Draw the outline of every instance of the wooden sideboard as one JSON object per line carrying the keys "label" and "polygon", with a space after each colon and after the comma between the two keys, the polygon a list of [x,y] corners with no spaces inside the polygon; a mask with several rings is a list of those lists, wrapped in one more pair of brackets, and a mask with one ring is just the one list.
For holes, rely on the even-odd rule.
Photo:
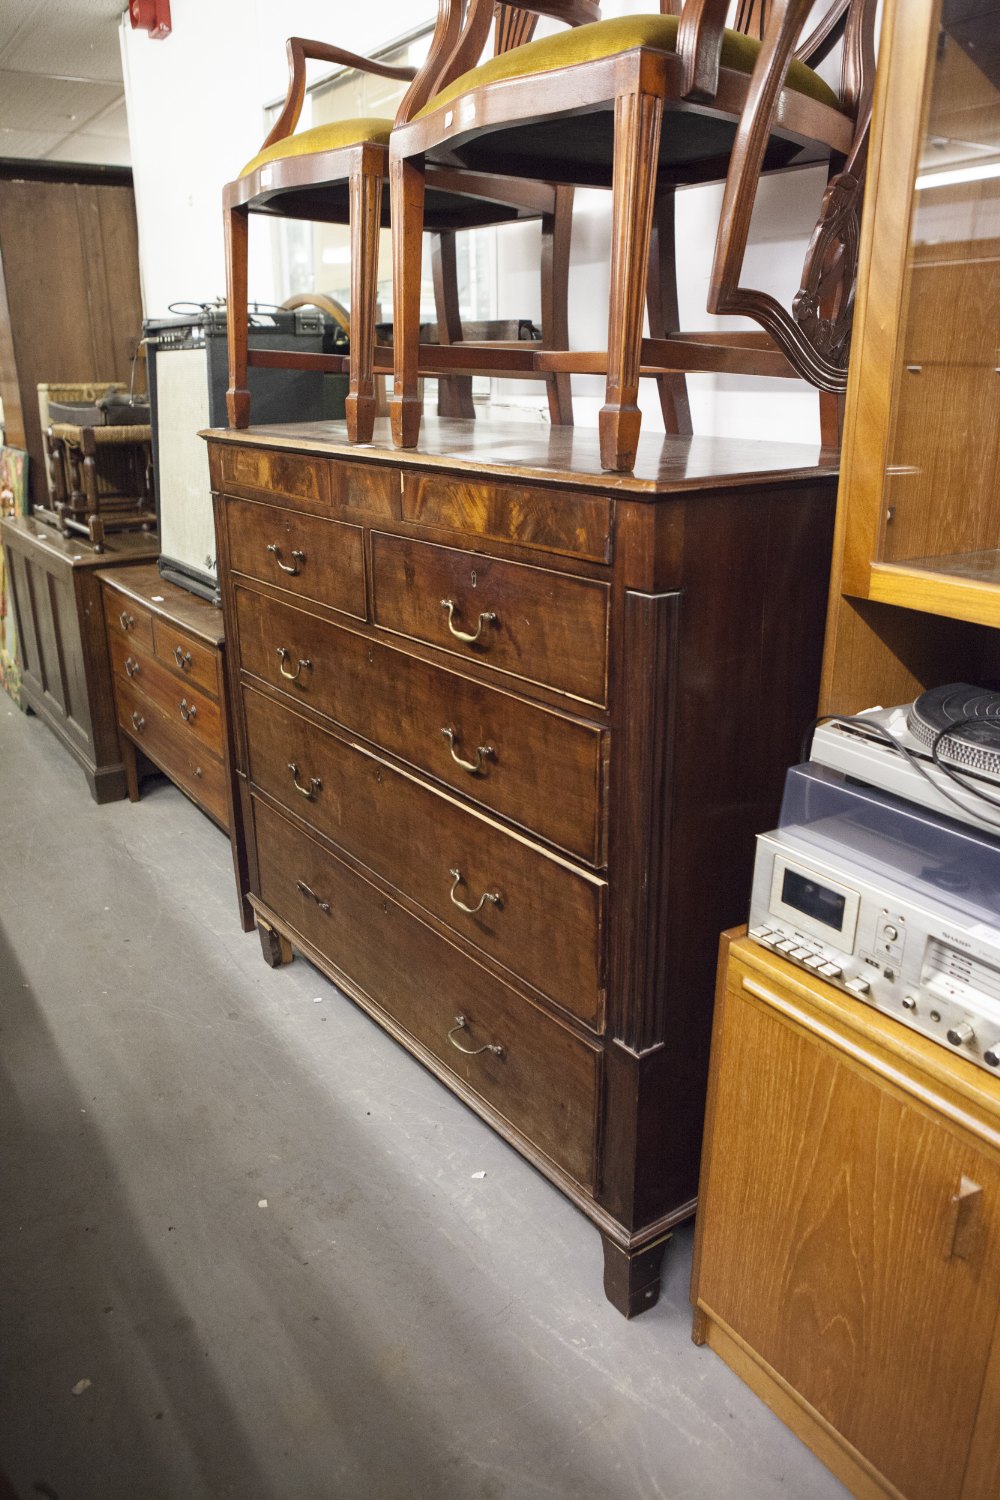
{"label": "wooden sideboard", "polygon": [[98,569],[109,566],[132,567],[155,560],[160,550],[156,532],[114,535],[100,552],[84,538],[68,537],[30,517],[5,517],[0,525],[7,562],[20,659],[22,704],[37,713],[80,764],[95,802],[120,800],[126,796],[126,778],[117,729]]}
{"label": "wooden sideboard", "polygon": [[1000,1464],[1000,1101],[996,1081],[963,1058],[749,941],[723,938],[693,1282],[695,1342],[707,1342],[858,1496],[914,1500],[993,1500]]}
{"label": "wooden sideboard", "polygon": [[775,821],[784,773],[815,710],[836,481],[835,463],[813,448],[696,438],[644,440],[634,474],[602,474],[595,433],[522,424],[427,422],[418,451],[394,452],[384,423],[371,446],[351,448],[339,423],[208,432],[224,609],[231,653],[237,764],[248,830],[250,895],[269,962],[287,961],[294,945],[573,1199],[603,1234],[607,1295],[627,1315],[653,1305],[668,1231],[695,1207],[718,929],[744,917],[756,832]]}

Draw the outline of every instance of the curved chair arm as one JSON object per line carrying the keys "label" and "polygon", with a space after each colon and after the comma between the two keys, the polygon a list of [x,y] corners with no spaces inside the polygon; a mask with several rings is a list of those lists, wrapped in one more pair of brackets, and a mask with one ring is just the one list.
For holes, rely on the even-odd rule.
{"label": "curved chair arm", "polygon": [[729,6],[728,0],[686,0],[680,15],[676,41],[676,53],[682,64],[682,95],[685,99],[700,100],[713,100],[718,90],[721,52]]}
{"label": "curved chair arm", "polygon": [[284,105],[278,118],[262,145],[261,150],[292,134],[298,123],[305,95],[306,78],[305,67],[307,59],[327,61],[364,72],[404,81],[412,81],[417,75],[417,69],[409,66],[395,67],[359,55],[337,46],[298,37],[288,38],[286,46],[289,69],[289,81]]}
{"label": "curved chair arm", "polygon": [[350,316],[346,308],[337,300],[328,294],[320,292],[294,294],[286,299],[280,304],[281,310],[295,310],[308,306],[316,307],[331,317],[347,336],[350,337]]}

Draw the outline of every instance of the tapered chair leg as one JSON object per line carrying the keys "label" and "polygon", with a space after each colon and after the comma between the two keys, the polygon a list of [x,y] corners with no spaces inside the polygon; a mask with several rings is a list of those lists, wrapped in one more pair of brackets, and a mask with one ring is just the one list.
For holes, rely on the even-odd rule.
{"label": "tapered chair leg", "polygon": [[351,314],[349,388],[345,406],[348,440],[353,443],[371,442],[378,405],[374,373],[374,361],[379,235],[383,178],[380,159],[363,152],[360,167],[349,178],[351,278]]}
{"label": "tapered chair leg", "polygon": [[241,207],[225,207],[224,212],[224,229],[226,262],[229,383],[226,398],[228,424],[232,428],[246,428],[250,421],[250,395],[248,384],[248,211]]}
{"label": "tapered chair leg", "polygon": [[[647,311],[651,340],[662,340],[679,331],[680,325],[676,269],[675,190],[671,187],[659,189],[654,206],[647,281]],[[656,380],[665,430],[669,434],[689,436],[693,432],[686,376],[681,371],[657,375]]]}
{"label": "tapered chair leg", "polygon": [[422,405],[419,390],[419,344],[421,261],[424,208],[424,171],[422,159],[402,159],[390,158],[391,217],[393,230],[394,342],[394,392],[390,402],[390,411],[393,442],[399,448],[415,447],[419,438]]}
{"label": "tapered chair leg", "polygon": [[[559,351],[569,349],[568,291],[574,190],[571,186],[556,186],[554,212],[542,216],[541,290],[543,348]],[[571,378],[568,373],[550,373],[546,378],[550,420],[553,425],[573,425]]]}
{"label": "tapered chair leg", "polygon": [[[439,341],[443,346],[461,342],[463,335],[458,298],[456,240],[455,231],[442,231],[434,236],[432,248],[433,277]],[[438,415],[442,417],[473,419],[475,415],[471,376],[456,375],[438,378]]]}
{"label": "tapered chair leg", "polygon": [[634,465],[641,424],[638,395],[643,317],[663,101],[657,95],[627,94],[616,99],[613,187],[612,243],[606,400],[598,418],[602,468],[613,471],[630,470]]}

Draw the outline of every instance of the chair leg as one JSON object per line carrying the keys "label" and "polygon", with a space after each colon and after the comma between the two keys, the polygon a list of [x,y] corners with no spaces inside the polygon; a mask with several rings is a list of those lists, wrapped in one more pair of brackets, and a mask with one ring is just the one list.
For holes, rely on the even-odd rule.
{"label": "chair leg", "polygon": [[393,231],[394,337],[394,392],[390,402],[392,435],[395,446],[405,448],[415,447],[419,438],[422,404],[419,391],[419,344],[421,263],[424,208],[424,172],[422,160],[391,159],[390,170],[391,212]]}
{"label": "chair leg", "polygon": [[[650,254],[647,281],[647,309],[651,339],[664,340],[680,329],[676,268],[675,210],[676,191],[671,187],[659,191],[655,202],[650,244]],[[656,377],[659,397],[665,430],[669,434],[689,436],[693,431],[686,377],[682,372],[668,372]]]}
{"label": "chair leg", "polygon": [[374,375],[374,359],[379,233],[383,177],[380,157],[376,162],[363,153],[360,167],[350,178],[351,327],[349,385],[345,406],[348,440],[353,443],[371,442],[378,404]]}
{"label": "chair leg", "polygon": [[[553,214],[542,215],[541,297],[543,345],[547,350],[569,350],[568,292],[574,189],[569,186],[556,186]],[[551,425],[573,425],[571,378],[568,373],[552,373],[545,377]]]}
{"label": "chair leg", "polygon": [[248,381],[248,211],[244,208],[228,208],[224,209],[224,226],[227,284],[227,326],[229,369],[229,385],[226,398],[228,422],[231,428],[246,428],[250,421],[250,397]]}
{"label": "chair leg", "polygon": [[656,94],[625,94],[616,99],[613,192],[612,244],[606,400],[598,418],[602,468],[613,471],[630,470],[634,465],[642,417],[637,405],[646,278],[663,102]]}
{"label": "chair leg", "polygon": [[[458,301],[456,241],[455,231],[443,231],[434,235],[432,246],[433,277],[439,341],[443,346],[462,342],[463,333]],[[471,376],[456,375],[438,378],[438,415],[442,417],[475,419]]]}

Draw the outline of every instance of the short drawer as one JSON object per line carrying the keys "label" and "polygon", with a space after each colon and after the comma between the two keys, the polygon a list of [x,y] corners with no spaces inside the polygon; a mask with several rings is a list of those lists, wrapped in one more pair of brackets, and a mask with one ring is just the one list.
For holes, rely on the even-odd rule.
{"label": "short drawer", "polygon": [[228,809],[225,765],[215,756],[204,753],[204,749],[187,731],[181,731],[129,684],[117,683],[116,690],[118,722],[123,730],[164,773],[223,826],[228,826]]}
{"label": "short drawer", "polygon": [[446,649],[489,666],[602,706],[607,700],[608,621],[610,586],[604,583],[402,537],[372,533],[373,615],[377,625]]}
{"label": "short drawer", "polygon": [[606,736],[601,729],[486,686],[247,589],[235,589],[241,665],[243,669],[419,769],[592,864],[602,863],[601,808]]}
{"label": "short drawer", "polygon": [[295,454],[257,448],[233,446],[222,444],[219,461],[223,483],[226,488],[245,488],[263,491],[287,499],[329,503],[328,464],[322,460]]}
{"label": "short drawer", "polygon": [[223,755],[222,721],[219,703],[196,687],[178,680],[176,673],[166,667],[153,656],[137,650],[127,641],[112,640],[112,666],[116,689],[124,683],[177,727],[178,733],[194,740],[219,757]]}
{"label": "short drawer", "polygon": [[521,997],[341,863],[273,810],[255,801],[255,826],[261,898],[286,924],[309,943],[464,1086],[482,1099],[521,1135],[582,1185],[593,1183],[598,1050]]}
{"label": "short drawer", "polygon": [[366,614],[363,545],[363,530],[359,527],[253,501],[229,500],[226,507],[230,560],[233,571],[273,584],[300,596],[363,619]]}
{"label": "short drawer", "polygon": [[219,651],[197,640],[174,624],[157,616],[153,621],[153,647],[156,657],[179,675],[181,680],[191,682],[210,694],[218,696],[221,688],[218,669],[219,663]]}
{"label": "short drawer", "polygon": [[153,622],[151,613],[125,596],[104,586],[104,608],[110,641],[128,640],[149,651],[153,651]]}
{"label": "short drawer", "polygon": [[605,884],[354,745],[324,731],[291,710],[244,687],[250,775],[252,782],[477,946],[593,1028],[599,1029],[604,1018],[601,978],[601,932]]}
{"label": "short drawer", "polygon": [[439,473],[405,474],[401,507],[404,518],[418,525],[433,526],[512,542],[528,547],[605,562],[611,559],[612,503],[608,496],[474,478],[453,478]]}

